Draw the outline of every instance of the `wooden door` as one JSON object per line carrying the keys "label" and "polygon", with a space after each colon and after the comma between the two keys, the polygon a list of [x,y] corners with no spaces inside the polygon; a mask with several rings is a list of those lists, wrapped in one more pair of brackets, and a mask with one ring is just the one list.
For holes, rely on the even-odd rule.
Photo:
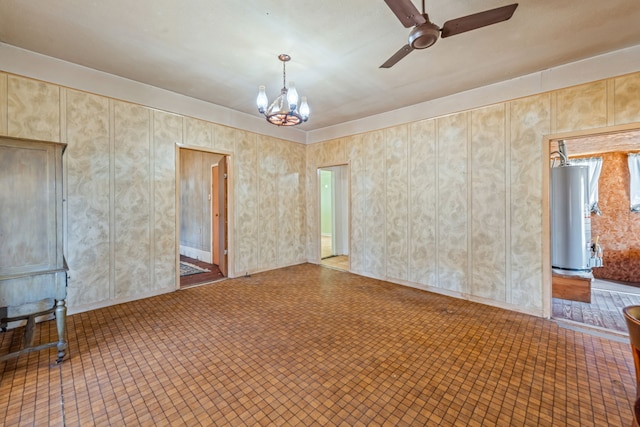
{"label": "wooden door", "polygon": [[220,205],[219,200],[219,181],[218,164],[211,167],[211,196],[212,194],[211,201],[212,205],[211,209],[212,217],[212,260],[213,264],[219,265],[220,244],[219,243],[219,217],[220,213],[219,210]]}
{"label": "wooden door", "polygon": [[227,235],[227,229],[228,225],[227,216],[227,156],[223,156],[218,163],[216,168],[218,173],[217,181],[218,209],[218,227],[217,247],[219,248],[219,260],[218,265],[222,274],[226,277],[228,275],[227,262],[227,250],[228,246]]}

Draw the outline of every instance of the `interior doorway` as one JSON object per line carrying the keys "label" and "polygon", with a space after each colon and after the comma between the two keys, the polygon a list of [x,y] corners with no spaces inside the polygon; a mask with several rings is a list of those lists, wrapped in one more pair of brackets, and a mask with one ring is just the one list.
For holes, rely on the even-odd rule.
{"label": "interior doorway", "polygon": [[228,212],[229,198],[228,193],[229,155],[191,148],[179,147],[179,165],[179,247],[178,251],[180,260],[179,287],[182,288],[214,282],[228,277]]}
{"label": "interior doorway", "polygon": [[[640,228],[640,212],[631,212],[629,199],[630,173],[628,162],[629,153],[640,153],[640,129],[627,128],[608,128],[592,134],[562,136],[570,166],[596,158],[602,163],[596,198],[598,210],[592,210],[589,222],[591,239],[602,251],[603,267],[592,268],[591,279],[585,281],[550,267],[551,284],[550,301],[550,317],[563,323],[604,330],[624,335],[627,331],[625,321],[621,311],[624,306],[640,305],[640,249],[640,237],[632,230]],[[549,259],[545,262],[552,267],[553,241],[558,238],[551,225],[547,246]],[[548,140],[550,157],[559,149],[558,139]],[[549,161],[548,194],[552,194],[551,165]],[[549,209],[545,209],[545,215],[551,216],[553,200],[549,196]]]}
{"label": "interior doorway", "polygon": [[320,264],[343,270],[349,271],[349,169],[347,164],[318,168],[319,198],[319,214],[320,222],[319,226],[320,234],[319,238],[320,244]]}

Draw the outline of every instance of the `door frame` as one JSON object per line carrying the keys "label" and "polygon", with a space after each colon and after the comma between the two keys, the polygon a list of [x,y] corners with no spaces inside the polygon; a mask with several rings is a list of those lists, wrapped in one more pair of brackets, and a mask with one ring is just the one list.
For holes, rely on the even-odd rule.
{"label": "door frame", "polygon": [[346,197],[347,201],[347,229],[348,237],[347,241],[349,264],[348,271],[351,271],[351,236],[352,232],[351,227],[351,218],[352,214],[351,203],[351,168],[350,161],[336,163],[324,164],[316,166],[315,180],[316,178],[316,194],[317,200],[315,210],[317,214],[314,237],[316,249],[315,263],[322,264],[321,243],[321,186],[320,171],[324,169],[341,166],[345,167],[347,183],[346,188],[347,193]]}
{"label": "door frame", "polygon": [[[211,231],[210,242],[212,253],[212,264],[219,265],[220,259],[219,261],[220,251],[219,244],[215,244],[219,239],[219,221],[216,220],[216,206],[218,211],[220,210],[218,189],[219,187],[219,179],[218,164],[210,166],[211,178],[211,219]],[[226,157],[222,158],[226,160]],[[224,205],[222,209],[225,209]]]}
{"label": "door frame", "polygon": [[175,167],[176,171],[175,178],[175,239],[175,247],[176,283],[175,290],[180,289],[180,271],[179,267],[180,259],[180,168],[180,150],[183,149],[205,152],[225,156],[227,160],[227,204],[226,208],[227,220],[227,274],[226,278],[232,278],[236,277],[235,273],[234,246],[235,239],[234,238],[235,221],[234,210],[234,176],[233,172],[234,156],[232,152],[193,145],[179,143],[175,143]]}
{"label": "door frame", "polygon": [[640,130],[640,122],[582,130],[544,135],[542,139],[542,234],[541,238],[542,258],[542,290],[543,318],[552,318],[552,279],[551,256],[551,225],[550,180],[551,168],[550,161],[552,141],[563,139],[571,139],[625,132],[636,130]]}

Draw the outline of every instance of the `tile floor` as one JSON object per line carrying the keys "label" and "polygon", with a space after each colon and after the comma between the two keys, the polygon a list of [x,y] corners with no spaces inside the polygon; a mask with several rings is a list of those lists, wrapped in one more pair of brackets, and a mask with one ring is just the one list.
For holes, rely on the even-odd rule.
{"label": "tile floor", "polygon": [[[42,351],[0,364],[0,419],[7,425],[103,426],[202,425],[362,426],[369,425],[406,426],[626,426],[631,424],[631,403],[636,393],[632,355],[626,344],[559,327],[556,322],[413,289],[310,264],[305,264],[184,290],[70,316],[68,320],[69,353],[61,365],[54,365],[54,352]],[[18,334],[11,331],[0,335],[1,353],[18,344]],[[44,322],[37,329],[38,335],[55,336],[54,322]]]}

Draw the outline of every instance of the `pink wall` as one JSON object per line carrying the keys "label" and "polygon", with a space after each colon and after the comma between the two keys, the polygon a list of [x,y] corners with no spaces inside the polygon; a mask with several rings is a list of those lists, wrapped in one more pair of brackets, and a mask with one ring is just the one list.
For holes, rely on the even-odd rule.
{"label": "pink wall", "polygon": [[594,277],[616,281],[633,282],[640,285],[640,213],[630,213],[629,198],[629,172],[626,152],[602,153],[603,161],[601,175],[599,181],[599,204],[602,216],[592,215],[592,237],[594,241],[598,235],[604,252],[603,258],[604,267],[593,269]]}

